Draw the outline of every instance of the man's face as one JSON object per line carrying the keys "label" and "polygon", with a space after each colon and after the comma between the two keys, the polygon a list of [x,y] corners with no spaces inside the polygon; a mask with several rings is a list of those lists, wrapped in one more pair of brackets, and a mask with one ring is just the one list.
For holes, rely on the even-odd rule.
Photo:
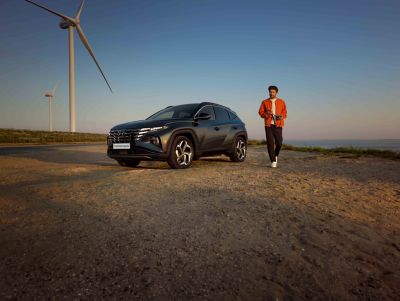
{"label": "man's face", "polygon": [[277,92],[276,90],[272,89],[271,90],[270,88],[269,93],[270,98],[276,98]]}

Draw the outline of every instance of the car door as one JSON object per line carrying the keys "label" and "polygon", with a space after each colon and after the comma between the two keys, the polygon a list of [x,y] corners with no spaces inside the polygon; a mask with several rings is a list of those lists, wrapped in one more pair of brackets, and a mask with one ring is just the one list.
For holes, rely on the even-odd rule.
{"label": "car door", "polygon": [[219,106],[214,106],[214,110],[216,115],[216,120],[214,124],[214,130],[217,132],[216,135],[215,141],[216,145],[215,144],[216,149],[221,150],[230,148],[232,143],[231,139],[229,139],[231,129],[232,125],[233,125],[228,113],[223,107]]}
{"label": "car door", "polygon": [[200,119],[196,121],[196,132],[199,144],[200,150],[206,152],[213,151],[217,148],[220,137],[219,129],[216,125],[216,117],[214,109],[212,105],[205,105],[197,112],[196,117],[202,113],[206,113],[210,115],[210,119],[204,120]]}

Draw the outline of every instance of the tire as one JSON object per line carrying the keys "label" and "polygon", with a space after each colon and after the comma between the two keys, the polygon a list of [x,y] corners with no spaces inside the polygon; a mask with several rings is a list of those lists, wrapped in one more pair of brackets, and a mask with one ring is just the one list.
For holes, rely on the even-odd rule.
{"label": "tire", "polygon": [[241,136],[237,136],[239,137],[236,137],[233,144],[232,149],[229,156],[232,162],[242,162],[245,160],[247,153],[247,142],[245,138]]}
{"label": "tire", "polygon": [[195,150],[192,141],[188,138],[184,136],[179,136],[174,139],[171,147],[169,156],[167,162],[171,168],[176,169],[183,169],[188,168],[191,164],[194,158]]}
{"label": "tire", "polygon": [[124,167],[137,167],[139,165],[140,161],[141,160],[135,160],[131,159],[133,160],[117,160],[118,164]]}

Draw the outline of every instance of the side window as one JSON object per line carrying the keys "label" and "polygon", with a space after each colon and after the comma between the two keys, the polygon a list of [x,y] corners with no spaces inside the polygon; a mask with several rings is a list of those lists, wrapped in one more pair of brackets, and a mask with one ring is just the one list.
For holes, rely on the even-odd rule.
{"label": "side window", "polygon": [[215,120],[215,115],[213,107],[210,105],[206,105],[208,106],[203,107],[198,113],[197,115],[201,113],[206,113],[211,115],[211,118],[208,120]]}
{"label": "side window", "polygon": [[158,119],[171,119],[173,117],[174,111],[168,111],[166,112],[165,112],[159,115]]}
{"label": "side window", "polygon": [[229,121],[230,119],[228,113],[225,109],[221,108],[222,107],[215,106],[214,109],[216,113],[216,119],[219,121]]}
{"label": "side window", "polygon": [[233,120],[238,118],[237,115],[230,111],[228,111],[229,116],[231,120]]}
{"label": "side window", "polygon": [[[189,118],[191,115],[191,113],[183,111],[178,111],[178,113],[177,111],[175,115],[174,113],[174,117],[178,119],[181,118]],[[175,116],[176,115],[178,116]]]}

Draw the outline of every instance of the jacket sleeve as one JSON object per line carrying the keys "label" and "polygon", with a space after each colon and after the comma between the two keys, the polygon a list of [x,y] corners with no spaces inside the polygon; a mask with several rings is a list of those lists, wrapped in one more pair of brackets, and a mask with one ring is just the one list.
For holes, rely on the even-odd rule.
{"label": "jacket sleeve", "polygon": [[282,115],[285,120],[287,117],[287,110],[285,101],[283,101],[283,104]]}
{"label": "jacket sleeve", "polygon": [[266,118],[266,114],[267,112],[265,110],[265,105],[263,100],[259,109],[259,113],[258,111],[260,117],[262,118]]}

